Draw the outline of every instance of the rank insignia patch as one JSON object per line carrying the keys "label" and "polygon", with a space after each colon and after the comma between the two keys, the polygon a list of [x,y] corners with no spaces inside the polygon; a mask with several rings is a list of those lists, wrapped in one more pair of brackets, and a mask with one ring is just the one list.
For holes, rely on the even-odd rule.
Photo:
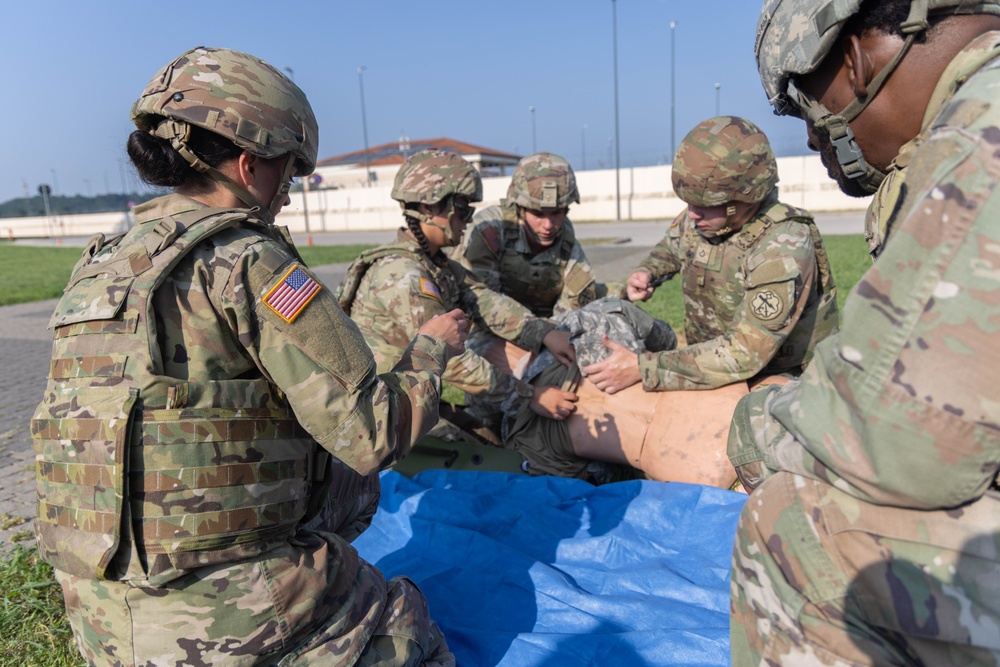
{"label": "rank insignia patch", "polygon": [[264,303],[279,316],[288,323],[292,323],[318,293],[322,290],[323,286],[306,273],[300,265],[295,264],[284,275],[277,284],[272,287],[264,297]]}
{"label": "rank insignia patch", "polygon": [[430,280],[420,277],[420,290],[421,294],[437,299],[439,302],[443,303],[443,299],[437,286]]}

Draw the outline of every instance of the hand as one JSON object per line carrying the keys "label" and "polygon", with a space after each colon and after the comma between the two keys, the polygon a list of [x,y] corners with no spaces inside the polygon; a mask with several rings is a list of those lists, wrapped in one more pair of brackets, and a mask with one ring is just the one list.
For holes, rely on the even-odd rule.
{"label": "hand", "polygon": [[576,408],[575,402],[579,399],[575,393],[563,391],[559,388],[554,386],[536,387],[530,403],[531,410],[541,416],[556,420],[564,420],[574,412]]}
{"label": "hand", "polygon": [[650,298],[654,292],[655,288],[651,286],[652,276],[648,271],[642,270],[637,270],[628,279],[626,287],[626,293],[628,300],[633,302],[640,301],[644,301]]}
{"label": "hand", "polygon": [[568,367],[576,361],[575,349],[570,342],[570,332],[553,329],[543,338],[543,344],[555,357],[559,362]]}
{"label": "hand", "polygon": [[435,337],[445,342],[450,356],[457,356],[465,350],[465,343],[468,333],[469,323],[463,311],[459,309],[455,309],[447,313],[436,316],[421,326],[417,333]]}
{"label": "hand", "polygon": [[638,355],[627,348],[611,340],[606,335],[601,338],[606,348],[611,351],[610,355],[600,362],[581,368],[582,373],[599,389],[609,394],[613,394],[640,381],[641,375],[638,364]]}

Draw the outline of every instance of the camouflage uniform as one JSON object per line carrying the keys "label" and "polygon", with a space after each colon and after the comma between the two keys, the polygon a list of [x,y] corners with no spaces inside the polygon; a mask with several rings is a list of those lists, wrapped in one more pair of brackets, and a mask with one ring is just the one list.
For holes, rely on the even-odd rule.
{"label": "camouflage uniform", "polygon": [[[360,281],[349,309],[351,318],[356,322],[373,352],[380,369],[393,367],[420,326],[435,316],[457,308],[462,310],[478,325],[528,350],[539,352],[545,335],[556,325],[534,317],[513,300],[491,291],[477,281],[457,262],[440,253],[434,258],[428,257],[408,231],[401,229],[394,245],[368,251],[381,256],[369,266]],[[504,412],[527,403],[533,395],[531,387],[496,367],[469,348],[450,360],[442,376],[443,380],[472,395],[498,412]],[[364,255],[355,261],[368,262],[368,258]]]}
{"label": "camouflage uniform", "polygon": [[643,386],[647,391],[709,389],[760,376],[800,372],[810,358],[815,343],[837,328],[836,294],[822,242],[810,214],[778,202],[776,189],[765,199],[756,217],[735,233],[720,240],[702,238],[684,211],[676,218],[664,238],[638,268],[649,272],[654,280],[681,275],[685,309],[685,346],[663,353],[643,353],[639,357]]}
{"label": "camouflage uniform", "polygon": [[[733,664],[846,664],[1000,665],[1000,498],[995,481],[1000,463],[1000,397],[996,377],[1000,365],[995,338],[1000,314],[1000,247],[997,138],[1000,132],[996,90],[1000,82],[1000,32],[981,35],[953,60],[939,81],[924,116],[923,132],[909,145],[905,181],[891,212],[873,211],[872,218],[886,220],[888,239],[878,259],[846,300],[843,331],[821,343],[802,378],[785,386],[752,392],[737,407],[730,438],[730,458],[748,483],[767,477],[747,502],[739,524],[733,563],[732,642]],[[796,43],[778,34],[759,43],[762,77],[768,83],[765,64]],[[773,26],[778,32],[806,15],[800,5],[790,5]],[[777,4],[766,4],[759,35]],[[873,205],[885,204],[884,189]]]}
{"label": "camouflage uniform", "polygon": [[[369,523],[379,499],[378,471],[405,453],[434,424],[446,351],[444,342],[424,335],[415,340],[397,369],[380,377],[358,328],[340,311],[332,295],[301,262],[285,231],[266,224],[247,209],[210,209],[181,195],[169,195],[135,208],[137,226],[119,240],[94,239],[79,262],[52,319],[55,335],[48,387],[31,423],[36,449],[39,519],[35,522],[40,554],[55,567],[78,646],[88,663],[104,665],[165,664],[205,665],[298,664],[455,664],[419,590],[407,579],[386,580],[374,566],[361,560],[350,543]],[[184,55],[156,77],[150,87],[167,102],[185,98],[169,89],[186,75],[217,84],[227,76],[264,85],[268,93],[292,83],[267,64],[235,51],[199,49]],[[299,169],[310,170],[315,150],[306,151]],[[184,88],[189,99],[198,98],[196,86]],[[238,125],[249,136],[250,122]]]}

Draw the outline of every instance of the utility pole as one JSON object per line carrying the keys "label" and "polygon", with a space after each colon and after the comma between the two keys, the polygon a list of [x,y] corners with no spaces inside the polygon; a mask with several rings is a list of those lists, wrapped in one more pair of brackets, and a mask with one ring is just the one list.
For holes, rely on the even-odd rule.
{"label": "utility pole", "polygon": [[366,182],[367,186],[371,186],[371,179],[370,160],[366,116],[365,102],[363,82],[363,73],[367,67],[363,65],[358,67],[358,72],[360,96],[362,116],[363,132],[365,154],[366,176]]}
{"label": "utility pole", "polygon": [[615,130],[614,142],[615,146],[616,197],[616,219],[621,220],[620,168],[619,124],[618,78],[617,37],[616,0],[612,0],[613,18],[613,54],[614,88]]}

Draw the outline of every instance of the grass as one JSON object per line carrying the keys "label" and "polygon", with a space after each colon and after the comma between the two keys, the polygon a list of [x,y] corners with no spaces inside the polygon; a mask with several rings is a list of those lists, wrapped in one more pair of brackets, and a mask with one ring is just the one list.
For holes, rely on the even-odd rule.
{"label": "grass", "polygon": [[[0,667],[8,665],[37,665],[41,667],[64,667],[82,665],[64,610],[61,589],[55,582],[51,568],[39,560],[35,548],[14,544],[0,560],[0,581],[4,581],[3,604],[0,608]],[[0,284],[7,286],[5,299],[16,293],[18,300],[0,301],[4,304],[51,298],[59,295],[79,254],[79,249],[19,247],[0,244]],[[871,264],[862,235],[826,237],[826,242],[841,304],[851,288]],[[653,315],[674,324],[679,331],[683,329],[683,304],[678,279],[661,286],[645,306]],[[368,245],[314,246],[299,249],[307,263],[314,266],[350,261]],[[445,397],[455,402],[462,402],[464,395],[452,387],[446,387]]]}
{"label": "grass", "polygon": [[0,561],[0,581],[4,581],[0,620],[0,666],[27,665],[42,667],[78,666],[84,664],[77,649],[64,609],[61,587],[55,582],[52,569],[38,558],[36,549],[15,545]]}
{"label": "grass", "polygon": [[[61,296],[70,276],[73,267],[81,256],[82,248],[13,245],[8,243],[0,243],[0,285],[4,286],[0,293],[0,306],[57,298]],[[314,266],[352,261],[363,249],[374,247],[373,243],[356,245],[303,247],[299,249],[307,265]]]}

